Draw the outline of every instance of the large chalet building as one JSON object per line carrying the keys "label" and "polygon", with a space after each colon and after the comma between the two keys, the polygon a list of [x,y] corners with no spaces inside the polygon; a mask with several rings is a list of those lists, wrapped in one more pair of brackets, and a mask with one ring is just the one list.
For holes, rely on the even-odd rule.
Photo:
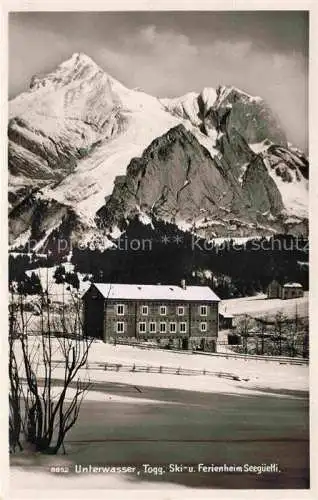
{"label": "large chalet building", "polygon": [[220,299],[208,286],[187,286],[183,280],[181,286],[159,285],[93,283],[83,296],[84,314],[84,333],[88,336],[96,337],[106,342],[115,342],[119,340],[143,341],[150,340],[162,345],[167,345],[182,349],[193,349],[198,348],[215,352],[219,326],[219,316],[218,311]]}

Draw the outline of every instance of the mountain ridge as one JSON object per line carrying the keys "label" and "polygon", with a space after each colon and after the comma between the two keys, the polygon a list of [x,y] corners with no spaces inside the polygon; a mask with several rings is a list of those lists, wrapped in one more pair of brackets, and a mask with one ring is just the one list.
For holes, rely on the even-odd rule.
{"label": "mountain ridge", "polygon": [[[242,198],[252,205],[249,209],[237,211],[247,218],[247,224],[256,224],[257,231],[273,233],[306,226],[307,213],[308,163],[304,154],[288,144],[286,136],[273,114],[261,98],[252,96],[234,87],[205,88],[200,92],[191,92],[178,98],[157,98],[135,89],[131,90],[106,73],[88,56],[82,53],[75,53],[49,74],[32,78],[30,90],[10,101],[9,140],[9,200],[11,204],[11,245],[15,243],[27,230],[26,225],[16,223],[24,206],[32,224],[32,212],[26,201],[31,192],[36,211],[44,200],[58,208],[53,221],[58,226],[57,213],[70,210],[75,213],[83,230],[72,236],[74,240],[84,238],[85,228],[90,237],[100,237],[100,227],[103,226],[103,237],[108,238],[105,223],[109,217],[109,207],[118,204],[118,180],[124,176],[126,182],[131,182],[131,163],[136,157],[135,166],[143,163],[146,151],[154,141],[165,142],[174,129],[183,126],[187,152],[184,157],[196,164],[195,158],[204,158],[207,151],[211,171],[207,175],[208,189],[216,189],[218,182],[223,185],[227,197]],[[175,175],[178,186],[183,169],[168,157],[157,168],[149,157],[144,171],[153,170],[153,174],[138,203],[127,197],[121,200],[120,208],[114,218],[121,225],[119,214],[123,206],[132,206],[122,217],[127,220],[148,205],[154,186],[161,182],[161,171],[172,169],[171,178]],[[177,209],[179,226],[192,227],[200,214],[187,207],[189,201],[185,201],[186,186],[176,205],[172,203],[173,193],[167,203]],[[207,236],[218,236],[230,230],[231,223],[222,227],[222,202],[216,213],[212,201],[206,212],[217,219],[217,230],[207,230]],[[197,199],[205,190],[198,174],[192,194]],[[211,175],[212,170],[224,173],[217,180]],[[46,220],[46,232],[53,231],[53,226]],[[183,156],[179,136],[178,151],[178,156]],[[146,208],[145,215],[155,216]],[[101,215],[108,212],[101,225]],[[226,206],[226,214],[234,210]]]}

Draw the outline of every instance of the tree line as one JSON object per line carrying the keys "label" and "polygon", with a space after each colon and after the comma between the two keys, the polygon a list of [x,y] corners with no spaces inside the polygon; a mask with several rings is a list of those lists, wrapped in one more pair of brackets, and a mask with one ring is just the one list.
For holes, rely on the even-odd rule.
{"label": "tree line", "polygon": [[[205,239],[199,238],[193,245],[193,235],[189,232],[182,232],[172,224],[161,222],[154,222],[152,227],[141,224],[138,220],[134,220],[122,236],[123,244],[114,249],[108,249],[103,252],[98,249],[73,249],[72,261],[76,271],[90,275],[94,281],[133,283],[149,283],[175,284],[184,279],[190,284],[206,284],[212,286],[221,298],[245,296],[265,291],[270,281],[275,278],[281,281],[298,281],[308,290],[308,257],[309,252],[307,239],[286,235],[276,236],[270,239],[260,238],[252,239],[245,244],[237,245],[233,239],[221,244],[207,245]],[[132,250],[129,243],[137,238],[152,241],[151,250]],[[168,237],[168,244],[164,241]]]}
{"label": "tree line", "polygon": [[[85,248],[73,247],[71,261],[74,266],[74,271],[85,275],[96,282],[166,284],[176,284],[185,278],[189,285],[204,284],[212,287],[221,298],[239,297],[264,292],[272,279],[284,282],[293,281],[301,283],[306,291],[308,287],[308,269],[309,251],[307,239],[290,235],[279,235],[269,238],[254,238],[241,245],[236,243],[234,239],[221,243],[212,243],[202,238],[194,238],[192,233],[179,230],[174,224],[156,221],[149,225],[144,225],[136,218],[130,224],[120,238],[114,240],[114,246],[105,250],[89,247]],[[23,281],[26,269],[61,264],[67,259],[64,255],[61,261],[50,258],[41,260],[35,256],[31,257],[24,256],[14,257],[9,256],[9,281]],[[76,275],[70,276],[60,268],[55,279],[77,285]],[[132,244],[137,241],[148,241],[152,243],[136,249]]]}

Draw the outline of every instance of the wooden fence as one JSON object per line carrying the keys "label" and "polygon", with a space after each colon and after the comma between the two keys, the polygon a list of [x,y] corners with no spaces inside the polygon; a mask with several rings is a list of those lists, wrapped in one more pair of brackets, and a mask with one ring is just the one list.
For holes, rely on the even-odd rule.
{"label": "wooden fence", "polygon": [[[204,369],[189,369],[180,367],[174,367],[158,365],[138,365],[134,363],[132,364],[111,363],[105,362],[92,362],[86,364],[86,368],[90,370],[112,371],[119,372],[151,373],[190,376],[201,376],[199,375],[211,376],[233,380],[242,381],[248,380],[228,372],[211,371]],[[51,361],[54,363],[55,367],[63,365],[63,361],[59,360]]]}
{"label": "wooden fence", "polygon": [[[310,359],[306,358],[293,357],[279,356],[257,355],[223,352],[218,353],[216,352],[211,352],[195,350],[191,350],[167,349],[163,346],[157,346],[152,344],[133,342],[117,341],[116,344],[119,345],[125,345],[135,347],[142,349],[146,349],[155,350],[153,349],[163,350],[167,352],[176,353],[186,354],[191,355],[193,354],[198,355],[205,355],[213,357],[220,357],[228,359],[236,359],[251,360],[267,362],[275,362],[280,364],[303,365],[308,365]],[[229,345],[224,342],[223,345]]]}

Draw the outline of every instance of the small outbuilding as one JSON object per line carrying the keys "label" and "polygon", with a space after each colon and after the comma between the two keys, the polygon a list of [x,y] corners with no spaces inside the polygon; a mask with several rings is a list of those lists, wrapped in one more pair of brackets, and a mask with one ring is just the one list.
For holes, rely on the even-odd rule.
{"label": "small outbuilding", "polygon": [[219,329],[222,330],[232,329],[233,327],[233,320],[234,316],[231,314],[225,311],[220,311],[219,314]]}
{"label": "small outbuilding", "polygon": [[303,297],[304,294],[303,287],[300,283],[287,283],[283,285],[282,290],[282,294],[281,298],[284,299],[289,299]]}

